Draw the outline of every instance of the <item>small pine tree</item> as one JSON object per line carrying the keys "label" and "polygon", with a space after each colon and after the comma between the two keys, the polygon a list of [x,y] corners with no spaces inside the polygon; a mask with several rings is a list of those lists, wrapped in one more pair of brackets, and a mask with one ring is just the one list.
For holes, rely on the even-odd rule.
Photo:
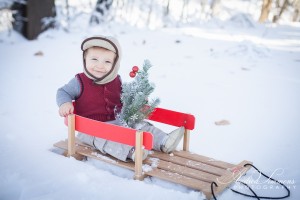
{"label": "small pine tree", "polygon": [[154,90],[154,85],[148,81],[148,70],[152,67],[151,63],[147,60],[145,60],[143,65],[143,69],[139,71],[137,70],[130,73],[133,73],[132,77],[136,76],[133,81],[129,83],[123,83],[122,88],[121,101],[123,105],[120,112],[116,112],[116,118],[125,126],[129,127],[134,128],[134,124],[135,125],[148,118],[148,117],[154,110],[161,101],[157,98],[148,101],[149,96]]}

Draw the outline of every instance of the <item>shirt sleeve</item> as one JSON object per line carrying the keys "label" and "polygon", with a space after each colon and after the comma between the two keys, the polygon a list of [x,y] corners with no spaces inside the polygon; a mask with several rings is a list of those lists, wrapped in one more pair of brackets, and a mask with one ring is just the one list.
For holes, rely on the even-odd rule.
{"label": "shirt sleeve", "polygon": [[70,80],[67,84],[57,90],[56,99],[57,105],[60,106],[64,103],[68,102],[72,102],[74,100],[78,97],[79,97],[81,90],[79,81],[75,76],[74,78]]}

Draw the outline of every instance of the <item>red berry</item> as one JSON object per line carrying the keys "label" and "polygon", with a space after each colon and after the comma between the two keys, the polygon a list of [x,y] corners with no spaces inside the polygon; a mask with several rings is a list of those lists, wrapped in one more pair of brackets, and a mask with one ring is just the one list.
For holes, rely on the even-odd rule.
{"label": "red berry", "polygon": [[136,73],[132,71],[129,73],[129,75],[132,79],[133,78],[136,76]]}
{"label": "red berry", "polygon": [[132,69],[133,72],[138,72],[139,68],[136,66],[135,65]]}

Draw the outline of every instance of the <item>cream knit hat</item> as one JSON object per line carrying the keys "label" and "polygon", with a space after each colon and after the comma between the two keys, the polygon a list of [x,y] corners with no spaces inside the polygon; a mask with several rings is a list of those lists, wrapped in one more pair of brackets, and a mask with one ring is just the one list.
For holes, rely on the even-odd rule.
{"label": "cream knit hat", "polygon": [[[120,45],[116,38],[109,36],[95,36],[86,39],[82,42],[81,47],[81,48],[83,52],[83,56],[84,72],[86,76],[95,81],[94,82],[94,83],[99,84],[105,84],[112,81],[117,77],[120,66],[121,54],[121,50]],[[104,76],[100,78],[97,78],[87,71],[85,60],[85,53],[87,49],[93,47],[101,47],[107,49],[116,53],[116,57],[111,70]]]}

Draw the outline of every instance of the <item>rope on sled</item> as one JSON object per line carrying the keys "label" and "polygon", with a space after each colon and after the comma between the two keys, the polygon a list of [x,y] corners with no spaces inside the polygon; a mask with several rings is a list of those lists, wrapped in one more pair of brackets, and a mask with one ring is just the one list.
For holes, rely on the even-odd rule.
{"label": "rope on sled", "polygon": [[[254,198],[255,197],[259,200],[260,200],[260,199],[252,189],[252,188],[247,185],[246,183],[238,181],[239,182],[242,184],[243,184],[247,187],[248,187],[250,191],[254,194]],[[214,193],[213,186],[214,184],[217,188],[219,186],[214,182],[212,182],[211,185],[211,189],[214,200],[218,200],[217,199]]]}
{"label": "rope on sled", "polygon": [[[253,167],[256,171],[265,177],[281,185],[286,189],[287,193],[287,195],[280,197],[274,197],[258,196],[246,183],[239,181],[238,182],[244,185],[249,188],[249,190],[254,194],[252,195],[251,195],[237,191],[233,189],[231,189],[232,191],[236,193],[244,196],[259,199],[257,200],[264,199],[282,199],[286,198],[290,196],[290,191],[287,187],[287,186],[277,180],[274,179],[270,177],[263,173],[254,166],[254,165],[248,163],[244,165],[244,167],[249,166]],[[214,193],[214,189],[213,186],[215,185],[217,187],[219,186],[214,182],[212,182],[211,185],[211,190],[214,200],[218,200],[217,199]]]}
{"label": "rope on sled", "polygon": [[214,193],[213,186],[214,184],[217,188],[218,186],[216,182],[215,184],[214,180],[211,184],[211,190],[214,200],[218,200],[217,199]]}
{"label": "rope on sled", "polygon": [[[260,196],[259,198],[257,195],[250,186],[243,182],[239,181],[238,182],[246,186],[246,187],[255,195],[251,197],[255,198],[254,197],[258,199],[259,200],[260,200]],[[237,192],[239,194],[244,195],[242,193],[235,191],[233,192]],[[233,191],[232,188],[231,190]]]}

